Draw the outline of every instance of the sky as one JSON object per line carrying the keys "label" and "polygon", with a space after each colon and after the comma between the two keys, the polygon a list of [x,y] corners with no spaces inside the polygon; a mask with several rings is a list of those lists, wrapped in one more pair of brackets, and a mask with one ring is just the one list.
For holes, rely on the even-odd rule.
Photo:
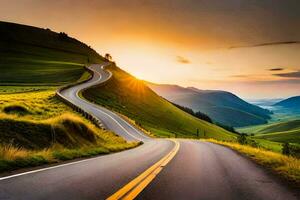
{"label": "sky", "polygon": [[46,0],[0,0],[0,20],[31,25],[66,33],[90,45],[101,54],[110,53],[118,65],[140,79],[160,83],[175,84],[183,86],[192,86],[202,89],[210,89],[227,90],[247,99],[270,98],[283,98],[300,94],[300,43],[260,46],[259,44],[293,41],[300,41],[300,0],[294,0],[162,0],[62,0],[58,1]]}

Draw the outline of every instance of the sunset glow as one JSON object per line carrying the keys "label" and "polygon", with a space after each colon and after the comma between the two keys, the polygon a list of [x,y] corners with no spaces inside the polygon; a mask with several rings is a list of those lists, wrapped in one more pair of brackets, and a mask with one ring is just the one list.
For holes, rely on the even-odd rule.
{"label": "sunset glow", "polygon": [[[154,82],[174,84],[197,87],[201,89],[213,89],[228,90],[246,98],[263,98],[286,97],[299,94],[300,90],[299,85],[300,81],[299,76],[288,75],[298,72],[300,68],[299,58],[300,44],[290,44],[237,48],[229,47],[250,46],[263,43],[300,40],[300,27],[292,17],[292,13],[299,15],[296,8],[298,4],[293,1],[286,1],[286,8],[272,2],[252,4],[247,6],[239,5],[240,12],[231,13],[231,10],[236,8],[231,0],[225,4],[218,1],[207,1],[201,5],[194,1],[188,5],[181,1],[165,1],[159,4],[154,1],[139,1],[135,0],[127,2],[98,0],[90,1],[35,1],[21,0],[16,4],[11,1],[5,0],[0,2],[0,12],[1,20],[29,24],[58,31],[62,31],[85,42],[102,54],[107,52],[111,54],[119,66],[141,79]],[[274,14],[277,8],[281,11],[279,15]],[[268,11],[264,10],[265,6],[269,7]],[[275,68],[280,68],[276,72]]]}

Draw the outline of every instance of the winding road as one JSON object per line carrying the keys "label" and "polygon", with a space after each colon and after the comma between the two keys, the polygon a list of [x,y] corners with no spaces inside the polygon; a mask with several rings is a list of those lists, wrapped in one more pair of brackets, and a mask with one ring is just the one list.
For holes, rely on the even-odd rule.
{"label": "winding road", "polygon": [[78,199],[141,199],[180,199],[187,200],[199,199],[203,200],[216,199],[266,199],[291,200],[300,198],[278,180],[254,163],[228,148],[211,143],[192,140],[169,140],[149,138],[116,114],[102,107],[89,102],[79,97],[79,93],[82,89],[106,82],[113,75],[108,71],[104,69],[105,65],[93,65],[89,67],[94,73],[93,78],[87,82],[62,90],[60,95],[75,105],[80,107],[100,120],[105,128],[113,131],[129,141],[143,141],[143,145],[133,149],[121,152],[39,169],[6,176],[0,177],[0,199]]}

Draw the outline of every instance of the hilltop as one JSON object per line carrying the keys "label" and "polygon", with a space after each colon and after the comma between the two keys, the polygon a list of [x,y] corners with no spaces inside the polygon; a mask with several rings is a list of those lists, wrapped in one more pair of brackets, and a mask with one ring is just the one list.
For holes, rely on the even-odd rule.
{"label": "hilltop", "polygon": [[76,81],[83,74],[84,70],[83,65],[87,63],[98,63],[103,61],[103,58],[89,46],[73,38],[62,32],[58,33],[54,32],[49,29],[40,28],[12,23],[4,22],[0,22],[0,71],[0,84],[12,85],[22,85],[26,84],[37,85],[58,85]]}
{"label": "hilltop", "polygon": [[200,90],[196,88],[190,87],[186,88],[175,85],[170,85],[147,83],[149,87],[155,91],[159,95],[167,99],[172,102],[192,109],[195,111],[200,111],[206,114],[212,118],[216,122],[229,126],[238,127],[261,124],[267,123],[267,121],[270,117],[271,112],[267,110],[254,105],[247,102],[238,97],[230,92],[214,90]]}
{"label": "hilltop", "polygon": [[293,96],[295,97],[291,97],[287,99],[281,101],[273,105],[275,106],[279,106],[289,109],[300,109],[300,96]]}

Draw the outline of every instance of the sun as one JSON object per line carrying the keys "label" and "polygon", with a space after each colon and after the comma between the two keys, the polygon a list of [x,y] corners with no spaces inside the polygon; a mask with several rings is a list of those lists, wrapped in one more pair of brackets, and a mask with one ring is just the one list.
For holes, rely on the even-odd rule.
{"label": "sun", "polygon": [[124,80],[131,92],[133,92],[140,97],[144,96],[146,92],[146,87],[143,81],[135,78],[133,77],[129,77],[131,78],[126,78],[126,80]]}

